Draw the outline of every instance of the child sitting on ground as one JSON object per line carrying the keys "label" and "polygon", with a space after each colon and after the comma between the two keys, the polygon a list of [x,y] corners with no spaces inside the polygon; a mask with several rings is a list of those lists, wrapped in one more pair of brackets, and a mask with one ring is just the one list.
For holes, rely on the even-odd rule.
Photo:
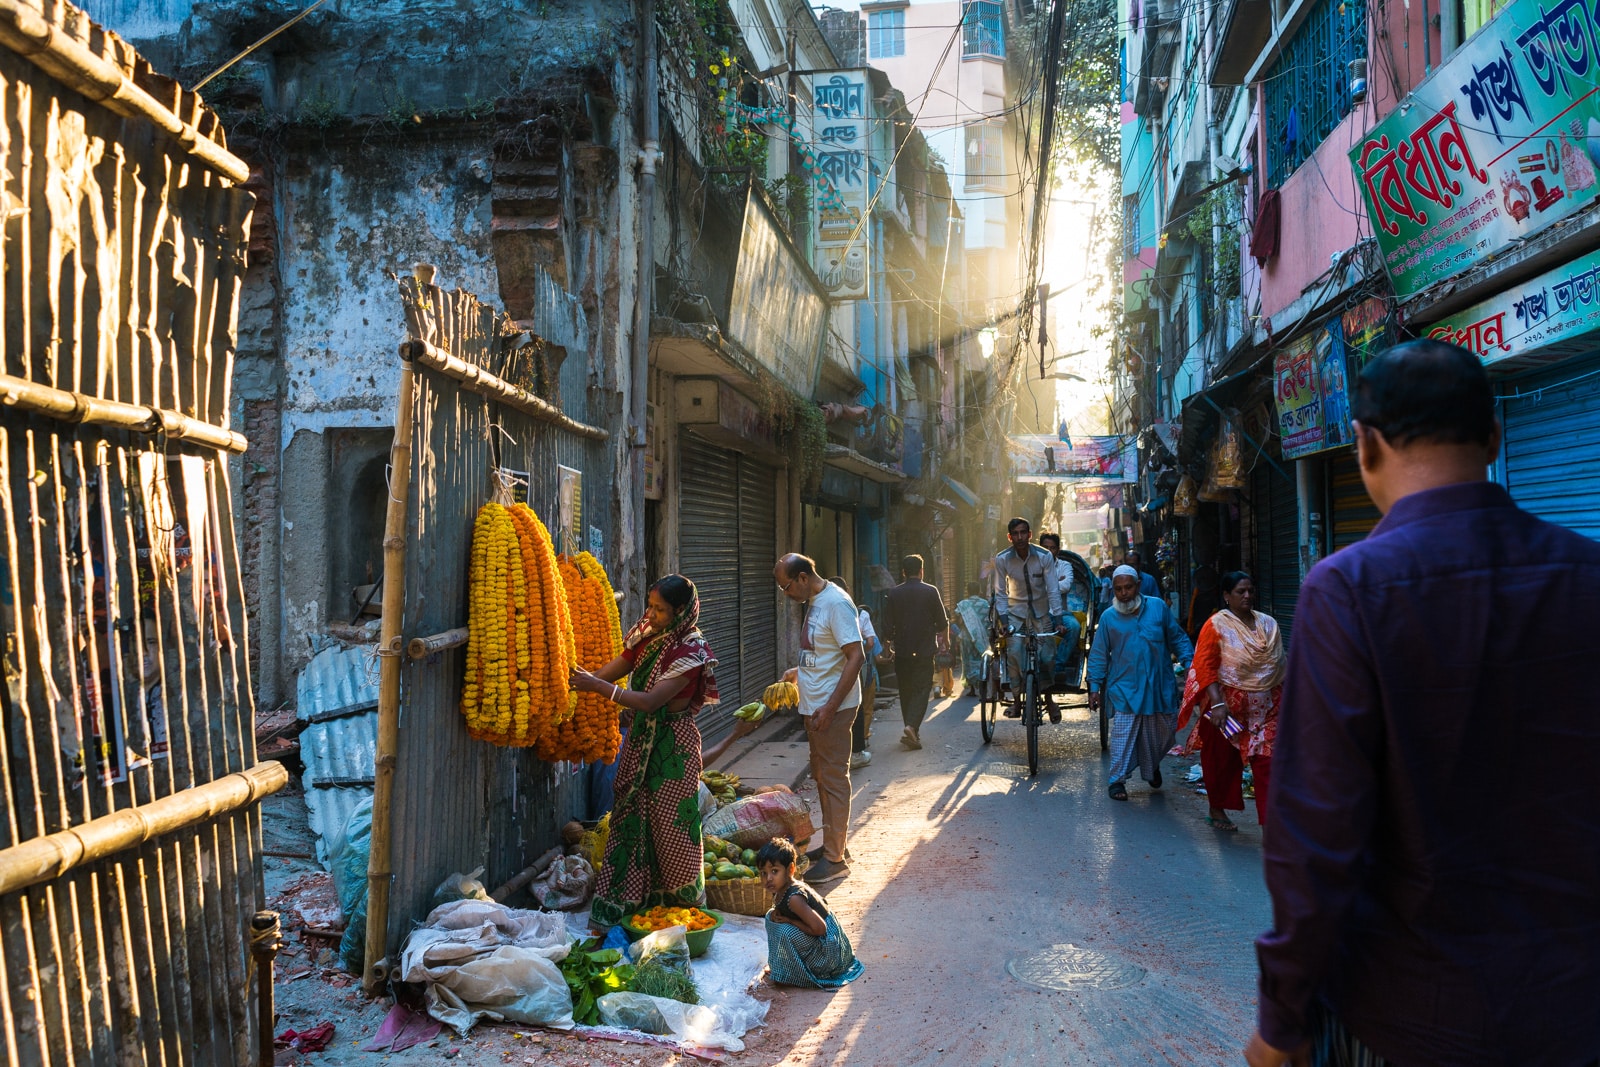
{"label": "child sitting on ground", "polygon": [[863,974],[863,965],[856,959],[849,939],[820,896],[796,877],[797,849],[788,839],[774,838],[758,851],[757,864],[764,887],[774,896],[774,906],[766,915],[771,980],[778,984],[838,989]]}

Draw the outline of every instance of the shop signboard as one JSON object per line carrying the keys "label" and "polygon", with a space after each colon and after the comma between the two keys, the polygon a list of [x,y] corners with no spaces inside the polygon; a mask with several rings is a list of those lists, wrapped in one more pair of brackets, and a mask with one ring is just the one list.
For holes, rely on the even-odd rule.
{"label": "shop signboard", "polygon": [[1600,250],[1581,257],[1436,323],[1426,336],[1456,344],[1476,353],[1487,365],[1535,353],[1555,358],[1567,354],[1564,349],[1600,328]]}
{"label": "shop signboard", "polygon": [[1371,359],[1392,343],[1390,306],[1386,300],[1375,297],[1365,300],[1343,313],[1341,323],[1349,373],[1357,376]]}
{"label": "shop signboard", "polygon": [[1074,489],[1076,509],[1081,512],[1094,510],[1105,506],[1124,507],[1124,487],[1120,484],[1103,484],[1101,485],[1079,486]]}
{"label": "shop signboard", "polygon": [[1274,393],[1283,457],[1296,458],[1316,452],[1322,447],[1321,409],[1317,386],[1318,379],[1313,339],[1308,335],[1277,354],[1274,360]]}
{"label": "shop signboard", "polygon": [[729,312],[728,334],[786,385],[805,398],[813,396],[820,370],[830,310],[827,298],[808,265],[771,212],[765,197],[753,188],[748,192]]}
{"label": "shop signboard", "polygon": [[869,293],[870,265],[866,219],[872,193],[873,147],[872,101],[866,69],[818,72],[809,76],[813,110],[811,121],[812,232],[814,236],[814,269],[832,299],[866,299]]}
{"label": "shop signboard", "polygon": [[1596,174],[1600,151],[1600,97],[1593,82],[1600,63],[1600,12],[1581,0],[1513,0],[1356,144],[1349,156],[1396,294],[1403,300],[1581,209],[1600,196]]}
{"label": "shop signboard", "polygon": [[1124,450],[1122,437],[1108,436],[1078,438],[1069,444],[1055,435],[1013,435],[1008,442],[1012,468],[1019,482],[1049,482],[1094,479],[1122,480],[1124,473]]}

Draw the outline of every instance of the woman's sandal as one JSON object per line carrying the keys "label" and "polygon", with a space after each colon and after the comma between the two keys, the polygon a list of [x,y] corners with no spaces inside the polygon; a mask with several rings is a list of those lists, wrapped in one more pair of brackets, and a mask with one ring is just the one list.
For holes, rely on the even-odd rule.
{"label": "woman's sandal", "polygon": [[1119,801],[1127,801],[1129,798],[1124,783],[1114,783],[1109,788],[1108,792],[1111,799]]}
{"label": "woman's sandal", "polygon": [[1219,820],[1209,815],[1206,818],[1207,823],[1214,829],[1220,832],[1238,832],[1239,828],[1238,825],[1227,819]]}

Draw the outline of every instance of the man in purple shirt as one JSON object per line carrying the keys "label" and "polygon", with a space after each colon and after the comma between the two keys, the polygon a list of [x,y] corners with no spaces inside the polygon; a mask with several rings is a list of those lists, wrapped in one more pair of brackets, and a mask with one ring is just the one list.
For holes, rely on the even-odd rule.
{"label": "man in purple shirt", "polygon": [[1312,569],[1300,591],[1274,760],[1274,820],[1265,839],[1265,872],[1274,907],[1273,929],[1257,940],[1260,973],[1258,1027],[1244,1056],[1252,1067],[1305,1063],[1370,1067],[1579,1067],[1600,1062],[1600,779],[1577,762],[1600,745],[1592,628],[1600,613],[1600,545],[1520,510],[1502,487],[1484,479],[1500,443],[1490,384],[1476,356],[1431,340],[1391,348],[1365,368],[1357,385],[1352,414],[1363,481],[1384,517],[1368,540],[1335,553]]}

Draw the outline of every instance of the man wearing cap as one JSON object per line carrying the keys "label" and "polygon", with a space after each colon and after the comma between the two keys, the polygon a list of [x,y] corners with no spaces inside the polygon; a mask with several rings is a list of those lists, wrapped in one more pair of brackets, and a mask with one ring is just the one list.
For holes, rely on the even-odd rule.
{"label": "man wearing cap", "polygon": [[1100,617],[1088,662],[1089,707],[1096,712],[1105,701],[1112,716],[1109,794],[1113,800],[1128,800],[1125,784],[1135,765],[1152,788],[1161,788],[1160,760],[1173,742],[1179,691],[1172,665],[1174,659],[1186,670],[1193,656],[1193,646],[1162,599],[1140,593],[1140,572],[1124,564],[1112,573],[1113,608]]}

